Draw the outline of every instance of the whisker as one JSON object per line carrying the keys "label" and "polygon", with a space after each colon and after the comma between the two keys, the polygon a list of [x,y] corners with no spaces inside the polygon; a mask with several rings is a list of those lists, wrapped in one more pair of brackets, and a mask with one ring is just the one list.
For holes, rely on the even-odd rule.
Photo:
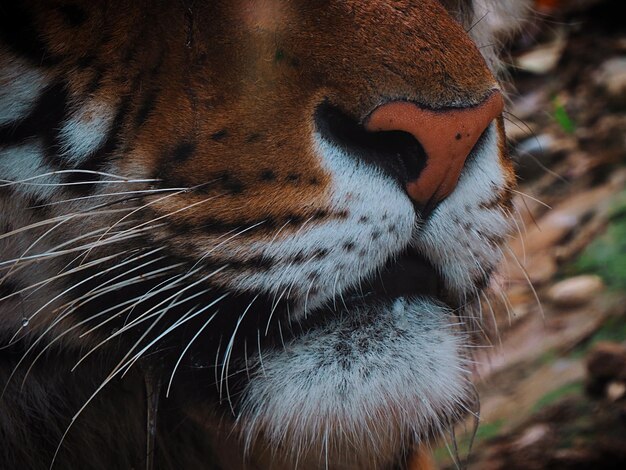
{"label": "whisker", "polygon": [[[222,246],[228,242],[241,235],[261,225],[267,221],[267,219],[265,219],[246,228],[240,231],[235,233],[226,239],[222,241],[208,251],[203,254],[203,256],[189,269],[193,269],[197,266],[212,253]],[[236,230],[239,230],[239,227],[237,227],[217,238],[220,239]]]}
{"label": "whisker", "polygon": [[285,294],[287,290],[287,286],[286,288],[282,290],[282,292],[278,298],[276,300],[276,296],[275,295],[272,303],[272,307],[268,319],[265,330],[265,336],[267,336],[269,331],[270,325],[274,314],[277,309],[280,302],[280,301]]}
{"label": "whisker", "polygon": [[[130,329],[143,322],[159,314],[163,310],[158,310],[154,313],[151,313],[164,304],[173,298],[178,298],[185,292],[203,282],[207,279],[223,270],[227,266],[226,264],[209,275],[203,277],[197,281],[184,287],[179,291],[163,300],[140,315],[135,319],[107,338],[96,345],[79,360],[72,369],[73,370],[90,355],[106,343],[115,337],[119,336]],[[202,291],[184,299],[181,303],[185,303],[194,298],[206,293],[211,289],[207,289]],[[178,279],[174,285],[167,286],[165,287],[172,288],[190,275],[185,275]],[[156,295],[163,291],[157,291],[158,292],[151,295]],[[165,307],[168,309],[171,307]]]}
{"label": "whisker", "polygon": [[[117,268],[115,266],[81,281],[73,285],[48,301],[34,313],[30,316],[26,318],[26,323],[30,322],[34,317],[49,305],[63,296],[73,289],[74,289],[87,282],[98,275],[104,274],[104,273]],[[104,257],[93,261],[88,265],[69,271],[57,277],[73,274],[73,272],[77,272],[111,260],[119,256],[132,251],[133,250],[125,250],[125,251]],[[49,278],[27,287],[6,296],[0,300],[1,301],[22,293],[38,285],[51,282]],[[14,339],[25,326],[21,326],[11,339],[9,344],[13,344]]]}
{"label": "whisker", "polygon": [[[528,132],[525,137],[537,137],[536,134],[528,124],[522,119],[521,119],[514,114],[509,111],[503,111],[504,119],[517,127],[520,130]],[[509,116],[515,118],[515,120],[510,118]]]}
{"label": "whisker", "polygon": [[[93,266],[92,262],[85,265],[80,265],[67,271],[63,271],[56,275],[34,283],[17,291],[11,293],[0,299],[1,302],[15,296],[20,295],[28,291],[32,291],[27,296],[31,296],[34,292],[56,280],[61,278],[78,272]],[[87,244],[72,249],[60,251],[53,254],[42,254],[31,257],[25,257],[27,263],[32,263],[37,262],[41,259],[85,250],[85,248],[93,247],[92,244]],[[122,238],[114,237],[100,242],[99,246],[103,246],[131,239],[141,235],[140,232],[136,234],[130,234]],[[103,262],[109,261],[112,257],[104,257],[95,260],[95,264],[99,264]],[[122,254],[134,251],[132,250],[125,250]]]}
{"label": "whisker", "polygon": [[[8,378],[4,388],[0,397],[3,396],[12,378],[25,359],[30,353],[45,337],[52,329],[64,319],[68,315],[61,315],[50,324],[29,347],[16,364]],[[29,317],[27,317],[27,322],[31,321],[38,314],[57,298],[61,297],[74,288],[90,279],[119,268],[133,261],[133,258],[119,265],[117,265],[88,278],[70,287],[42,306]],[[22,325],[10,340],[9,344],[12,344],[18,334],[26,326]]]}
{"label": "whisker", "polygon": [[[22,381],[22,388],[30,372],[40,357],[56,343],[68,334],[99,317],[103,316],[112,311],[113,311],[126,303],[134,301],[132,298],[131,300],[114,306],[90,316],[86,319],[81,321],[62,332],[49,342],[36,356],[27,370]],[[67,309],[53,322],[52,327],[59,323],[73,313],[75,309],[80,307],[80,305],[76,307]],[[134,283],[139,283],[151,279],[151,276],[137,276]],[[43,332],[36,342],[38,343],[52,328],[49,328]],[[29,350],[25,352],[25,356],[31,351]],[[118,314],[111,317],[114,318],[120,315]],[[91,297],[89,301],[94,300]]]}
{"label": "whisker", "polygon": [[[6,274],[0,279],[0,283],[6,280],[13,271],[13,267],[19,263],[21,259],[23,259],[30,250],[34,248],[37,244],[45,238],[51,233],[66,222],[72,219],[66,219],[61,221],[52,227],[47,230],[26,248],[23,252],[21,256],[17,258]],[[7,262],[2,262],[0,265],[4,264]]]}
{"label": "whisker", "polygon": [[[156,199],[136,208],[132,208],[131,212],[130,212],[108,227],[108,229],[102,234],[101,238],[107,235],[107,233],[124,221],[128,218],[140,211],[152,205],[162,201],[168,198],[181,194],[184,191],[179,191]],[[141,223],[126,230],[133,230],[154,222],[158,220],[163,218],[168,215],[172,215],[174,213],[170,213],[163,216],[158,217],[149,221]],[[84,258],[85,259],[89,256],[91,249],[85,253]],[[182,209],[190,208],[192,205],[186,207]],[[173,212],[175,213],[181,210]]]}
{"label": "whisker", "polygon": [[[220,401],[222,397],[222,386],[224,378],[224,374],[228,375],[228,369],[233,346],[234,346],[234,341],[240,325],[246,315],[252,306],[254,302],[258,299],[259,295],[256,295],[248,305],[244,311],[240,316],[235,327],[225,351],[224,356],[224,363],[221,374],[220,379],[219,389]],[[229,403],[233,415],[236,415],[231,399],[229,391],[228,379],[225,384],[226,390],[227,399]]]}
{"label": "whisker", "polygon": [[530,277],[526,269],[520,262],[513,250],[508,247],[506,247],[507,250],[511,255],[518,266],[522,272],[531,290],[539,308],[542,318],[545,318],[545,313],[537,292],[531,281]]}
{"label": "whisker", "polygon": [[509,189],[513,192],[520,195],[521,196],[532,200],[547,208],[547,209],[551,209],[553,208],[549,205],[538,199],[523,192],[513,189]]}
{"label": "whisker", "polygon": [[[71,370],[73,371],[92,354],[101,347],[113,339],[122,335],[142,323],[155,317],[160,317],[162,313],[169,311],[172,308],[186,303],[211,291],[207,289],[179,301],[182,294],[177,292],[167,298],[146,312],[143,313],[133,320],[108,336],[97,344],[85,354],[78,361]],[[119,317],[119,315],[113,316],[97,325],[87,332],[83,333],[80,337],[84,337],[115,318]],[[158,310],[156,309],[171,300],[170,304]],[[134,308],[132,306],[125,309]],[[156,295],[163,291],[159,291]]]}
{"label": "whisker", "polygon": [[[202,313],[207,309],[216,305],[230,294],[224,294],[199,311],[193,313],[193,309],[198,308],[198,304],[183,315],[173,324],[160,334],[140,351],[129,361],[123,366],[126,370],[123,372],[122,377],[127,373],[135,362],[149,349],[155,344],[174,330]],[[218,314],[219,310],[214,313],[214,316]]]}
{"label": "whisker", "polygon": [[24,181],[13,181],[0,179],[0,187],[7,187],[19,185],[42,187],[68,187],[82,185],[107,184],[118,184],[122,183],[126,184],[135,183],[148,183],[154,180],[143,179],[131,180],[95,180],[59,183],[36,183],[23,180]]}
{"label": "whisker", "polygon": [[266,374],[264,366],[262,357],[261,340],[261,334],[260,330],[257,329],[257,342],[259,357],[259,361],[260,367],[264,377],[266,376]]}
{"label": "whisker", "polygon": [[468,34],[481,22],[488,16],[490,12],[488,11],[470,26],[466,31]]}
{"label": "whisker", "polygon": [[[216,316],[219,312],[219,309],[213,313],[205,323],[201,326],[188,343],[183,350],[174,366],[166,391],[166,398],[169,397],[170,392],[174,377],[179,366],[184,356],[193,343],[209,324]],[[197,313],[200,314],[205,311],[209,308],[213,306],[213,304],[209,304],[211,305],[206,306]]]}
{"label": "whisker", "polygon": [[92,170],[78,169],[65,169],[63,170],[57,170],[32,176],[21,180],[4,180],[0,179],[0,181],[11,182],[17,184],[50,176],[69,174],[82,174],[102,176],[110,178],[114,178],[119,182],[158,182],[162,180],[158,179],[135,179],[110,173]]}
{"label": "whisker", "polygon": [[[129,191],[94,194],[85,196],[54,201],[49,203],[30,206],[28,207],[34,209],[47,207],[74,202],[99,198],[120,196],[141,195],[141,197],[152,194],[156,194],[164,192],[181,191],[186,191],[188,188],[161,188],[157,189],[150,189]],[[116,203],[122,202],[128,200],[127,198],[116,200]]]}
{"label": "whisker", "polygon": [[89,397],[77,412],[72,418],[71,421],[62,435],[59,443],[54,453],[49,469],[52,470],[58,454],[67,435],[77,418],[81,415],[84,410],[104,387],[123,369],[123,365],[128,357],[137,346],[150,331],[155,327],[158,322],[167,312],[163,312],[160,317],[155,320],[152,324],[143,334],[131,349],[127,353],[109,375],[103,381],[93,394]]}
{"label": "whisker", "polygon": [[499,328],[494,309],[488,295],[484,293],[482,293],[483,298],[484,298],[487,303],[490,310],[491,317],[494,325],[496,337],[498,338],[499,344],[501,347],[502,345],[502,339],[499,330]]}
{"label": "whisker", "polygon": [[126,211],[132,210],[132,208],[121,208],[117,209],[111,209],[102,211],[86,212],[79,212],[67,214],[49,219],[43,220],[5,233],[0,235],[0,240],[6,239],[10,237],[32,229],[49,225],[68,218],[78,218],[89,217],[95,215],[103,215],[114,214]]}
{"label": "whisker", "polygon": [[507,210],[506,213],[507,214],[509,219],[512,220],[517,230],[522,249],[522,258],[524,262],[525,265],[527,261],[527,256],[526,252],[525,241],[519,224],[515,217],[511,212]]}
{"label": "whisker", "polygon": [[[181,264],[180,263],[161,268],[151,271],[145,272],[141,272],[138,276],[129,278],[128,275],[136,271],[143,270],[152,264],[166,259],[166,255],[150,260],[126,271],[100,284],[83,295],[65,304],[56,310],[60,310],[71,307],[77,309],[104,294],[116,291],[123,287],[133,280],[144,278],[165,272]],[[142,254],[133,258],[130,262],[136,262],[143,258],[150,256],[163,250],[158,248],[147,253]],[[123,279],[121,282],[115,282],[119,279]]]}

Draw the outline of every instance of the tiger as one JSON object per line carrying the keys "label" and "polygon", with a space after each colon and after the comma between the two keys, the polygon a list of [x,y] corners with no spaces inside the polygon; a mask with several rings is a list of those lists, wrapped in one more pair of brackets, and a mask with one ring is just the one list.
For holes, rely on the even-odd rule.
{"label": "tiger", "polygon": [[481,323],[479,299],[497,286],[497,271],[511,228],[511,208],[516,179],[506,144],[499,44],[526,16],[527,2],[508,0],[89,0],[1,0],[0,7],[0,467],[8,469],[389,469],[428,468],[428,449],[457,422],[475,412],[471,350]]}

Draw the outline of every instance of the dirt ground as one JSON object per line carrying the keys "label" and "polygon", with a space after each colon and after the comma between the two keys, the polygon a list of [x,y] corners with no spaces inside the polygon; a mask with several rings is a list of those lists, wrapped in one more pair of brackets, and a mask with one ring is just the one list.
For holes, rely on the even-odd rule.
{"label": "dirt ground", "polygon": [[456,432],[456,451],[453,438],[435,452],[441,468],[498,469],[626,469],[626,18],[623,13],[623,0],[561,2],[579,7],[569,10],[564,6],[528,24],[512,52],[512,78],[511,103],[506,124],[521,184],[515,201],[516,231],[504,270],[508,282],[494,298],[482,302],[484,316],[499,330],[492,345],[477,354],[476,376],[481,400],[480,424],[470,451],[472,421]]}

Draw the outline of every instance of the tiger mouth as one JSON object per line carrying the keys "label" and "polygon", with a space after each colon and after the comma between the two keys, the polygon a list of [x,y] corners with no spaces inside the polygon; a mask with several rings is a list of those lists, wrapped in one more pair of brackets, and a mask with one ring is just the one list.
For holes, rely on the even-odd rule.
{"label": "tiger mouth", "polygon": [[[348,294],[349,298],[366,300],[371,297],[379,300],[386,299],[390,300],[400,297],[417,297],[422,296],[439,297],[444,296],[443,283],[436,268],[414,249],[408,249],[395,258],[389,261],[382,269],[352,292]],[[367,289],[364,294],[362,289]]]}
{"label": "tiger mouth", "polygon": [[[298,342],[310,332],[326,328],[339,318],[361,318],[356,324],[362,321],[364,315],[374,321],[381,308],[385,310],[399,300],[408,300],[427,299],[451,310],[456,308],[453,295],[449,292],[441,275],[436,267],[414,248],[407,248],[357,284],[331,297],[322,304],[307,312],[297,321],[291,321],[290,317],[298,306],[288,301],[277,303],[269,296],[247,294],[224,300],[227,310],[247,312],[238,328],[233,322],[237,319],[226,316],[216,316],[215,322],[224,322],[224,330],[237,330],[237,341],[232,345],[233,356],[245,360],[246,355],[243,345],[238,343],[241,338],[252,338],[252,342],[263,350],[283,347],[285,343]],[[205,351],[196,351],[196,359],[201,362],[211,363],[212,359]],[[253,308],[250,308],[252,298],[256,298]]]}
{"label": "tiger mouth", "polygon": [[455,307],[453,299],[447,290],[441,275],[435,266],[414,248],[407,248],[358,284],[344,292],[336,295],[314,311],[309,313],[301,323],[305,330],[324,325],[327,321],[329,315],[348,315],[352,312],[365,310],[374,305],[390,304],[399,299],[429,298],[452,308]]}

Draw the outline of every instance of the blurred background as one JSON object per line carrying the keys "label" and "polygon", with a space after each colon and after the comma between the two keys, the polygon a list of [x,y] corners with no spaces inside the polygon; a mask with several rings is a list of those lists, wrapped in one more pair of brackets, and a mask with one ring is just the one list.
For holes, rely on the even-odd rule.
{"label": "blurred background", "polygon": [[624,0],[536,0],[538,12],[511,45],[509,64],[511,84],[506,126],[521,185],[515,199],[516,231],[503,271],[508,281],[494,297],[482,300],[482,313],[497,333],[492,346],[478,351],[476,372],[481,405],[479,430],[474,434],[472,420],[457,429],[453,438],[435,452],[440,468],[463,467],[465,459],[469,469],[626,469],[626,17]]}

